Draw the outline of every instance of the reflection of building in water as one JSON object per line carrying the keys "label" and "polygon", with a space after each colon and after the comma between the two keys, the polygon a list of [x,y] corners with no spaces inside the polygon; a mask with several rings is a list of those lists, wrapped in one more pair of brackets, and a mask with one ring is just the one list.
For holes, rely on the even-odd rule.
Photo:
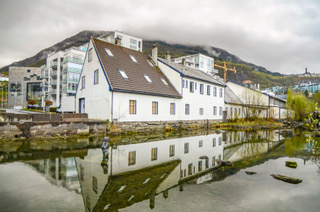
{"label": "reflection of building in water", "polygon": [[241,131],[239,132],[227,132],[223,133],[223,139],[225,144],[224,147],[225,147],[223,152],[225,160],[236,161],[240,160],[246,157],[250,157],[268,152],[278,146],[284,138],[276,131],[257,131],[253,132]]}
{"label": "reflection of building in water", "polygon": [[[217,166],[216,160],[223,159],[240,160],[242,156],[254,155],[266,152],[277,144],[279,140],[279,135],[268,132],[259,132],[255,134],[251,134],[246,132],[229,132],[222,134],[215,134],[142,143],[114,146],[108,149],[109,156],[108,160],[103,159],[103,155],[101,149],[88,150],[88,155],[83,158],[77,158],[76,161],[84,203],[87,211],[115,211],[122,208],[128,207],[133,204],[145,200],[150,200],[150,207],[153,208],[155,203],[155,195],[162,193],[164,198],[168,198],[169,194],[168,190],[179,185],[180,191],[183,190],[182,182],[191,179],[195,179],[197,184],[213,180],[213,170]],[[267,140],[272,137],[272,142]]]}
{"label": "reflection of building in water", "polygon": [[78,175],[76,167],[75,158],[73,157],[67,158],[60,157],[62,156],[52,159],[35,160],[29,161],[24,162],[34,167],[37,171],[43,175],[48,181],[54,185],[58,186],[62,186],[66,188],[71,191],[74,191],[78,193],[80,192],[80,185],[78,179]]}
{"label": "reflection of building in water", "polygon": [[[164,197],[168,197],[168,189],[178,185],[180,181],[200,173],[206,172],[217,165],[215,160],[223,158],[223,147],[222,134],[206,135],[186,138],[182,138],[118,146],[114,148],[109,148],[109,160],[107,165],[101,162],[103,157],[101,149],[89,150],[87,155],[83,159],[79,158],[76,159],[82,193],[87,211],[100,211],[104,209],[111,211],[126,207],[140,201],[150,199],[150,207],[154,206],[154,195],[164,192]],[[211,179],[210,174],[200,179],[197,183],[201,183]]]}

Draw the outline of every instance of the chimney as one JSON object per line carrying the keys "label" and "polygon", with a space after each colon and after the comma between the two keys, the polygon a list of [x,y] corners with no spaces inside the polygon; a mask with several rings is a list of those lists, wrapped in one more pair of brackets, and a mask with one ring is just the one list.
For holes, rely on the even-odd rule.
{"label": "chimney", "polygon": [[305,68],[305,74],[309,73],[307,72],[307,68]]}
{"label": "chimney", "polygon": [[120,46],[121,44],[121,38],[117,37],[115,39],[115,44]]}
{"label": "chimney", "polygon": [[182,66],[185,66],[185,63],[186,59],[184,58],[182,58]]}
{"label": "chimney", "polygon": [[171,56],[168,50],[165,56],[165,59],[169,61],[170,63],[171,61]]}
{"label": "chimney", "polygon": [[158,48],[156,44],[154,44],[152,50],[152,59],[155,65],[157,66],[158,65],[157,61],[158,57]]}

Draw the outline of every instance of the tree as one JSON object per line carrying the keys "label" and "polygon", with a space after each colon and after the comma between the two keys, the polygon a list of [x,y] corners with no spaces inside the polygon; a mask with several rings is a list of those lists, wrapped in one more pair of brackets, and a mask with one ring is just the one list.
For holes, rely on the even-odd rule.
{"label": "tree", "polygon": [[262,95],[261,93],[253,90],[250,90],[246,89],[242,94],[242,95],[245,105],[243,113],[245,119],[249,120],[253,120],[259,118],[261,114],[263,109],[265,108],[263,100]]}
{"label": "tree", "polygon": [[317,102],[319,106],[320,104],[320,92],[318,92],[314,95],[313,100],[316,104]]}
{"label": "tree", "polygon": [[309,93],[308,90],[305,90],[304,95],[307,97],[309,97]]}
{"label": "tree", "polygon": [[290,109],[294,111],[294,114],[295,120],[300,121],[304,121],[309,113],[313,112],[314,108],[314,104],[304,95],[300,93],[292,93],[292,91],[290,89],[287,94],[287,108]]}

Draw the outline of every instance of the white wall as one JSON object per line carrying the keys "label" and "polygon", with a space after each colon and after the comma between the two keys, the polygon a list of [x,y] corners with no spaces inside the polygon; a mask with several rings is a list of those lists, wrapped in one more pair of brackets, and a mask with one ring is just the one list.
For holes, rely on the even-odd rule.
{"label": "white wall", "polygon": [[182,95],[182,80],[180,75],[181,74],[175,71],[171,68],[165,64],[164,64],[160,61],[158,61],[158,66],[160,69],[162,71],[169,81],[180,94]]}
{"label": "white wall", "polygon": [[247,88],[245,87],[232,82],[226,82],[227,86],[231,89],[242,102],[246,104],[250,103],[252,102],[248,102],[248,98],[246,98],[246,96],[247,94],[254,95],[258,96],[262,100],[260,105],[263,105],[268,106],[268,96],[258,91],[252,90],[254,89]]}
{"label": "white wall", "polygon": [[[88,119],[100,119],[102,120],[111,119],[111,93],[109,90],[109,86],[93,46],[92,41],[90,41],[88,52],[92,47],[92,61],[88,63],[88,53],[86,56],[83,68],[78,86],[76,97],[76,112],[79,113],[79,98],[85,98],[85,113],[88,113]],[[94,71],[98,69],[99,80],[98,84],[94,84]],[[82,89],[82,77],[85,76],[85,87],[86,88]]]}

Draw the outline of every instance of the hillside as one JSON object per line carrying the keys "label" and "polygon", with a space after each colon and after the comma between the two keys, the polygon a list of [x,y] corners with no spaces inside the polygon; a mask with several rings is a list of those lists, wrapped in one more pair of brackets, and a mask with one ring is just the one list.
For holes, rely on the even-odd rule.
{"label": "hillside", "polygon": [[[290,86],[294,80],[294,77],[289,77],[273,72],[268,71],[266,68],[241,60],[239,57],[229,53],[226,50],[210,46],[187,45],[179,44],[171,44],[164,41],[154,40],[144,40],[143,43],[144,53],[151,54],[152,45],[157,44],[159,48],[159,56],[163,57],[168,50],[173,57],[177,57],[185,55],[201,53],[215,58],[215,63],[219,64],[222,61],[227,61],[230,67],[236,67],[238,73],[228,72],[227,79],[240,83],[245,80],[250,80],[254,83],[259,83],[262,88],[279,85],[282,86]],[[28,66],[39,67],[45,63],[46,55],[54,51],[63,50],[73,46],[79,46],[89,41],[91,36],[98,37],[108,31],[91,31],[87,30],[83,31],[41,51],[33,56],[20,61],[15,62],[7,66],[1,68],[0,72],[8,71],[8,66]],[[219,76],[223,77],[223,71],[219,70]]]}

